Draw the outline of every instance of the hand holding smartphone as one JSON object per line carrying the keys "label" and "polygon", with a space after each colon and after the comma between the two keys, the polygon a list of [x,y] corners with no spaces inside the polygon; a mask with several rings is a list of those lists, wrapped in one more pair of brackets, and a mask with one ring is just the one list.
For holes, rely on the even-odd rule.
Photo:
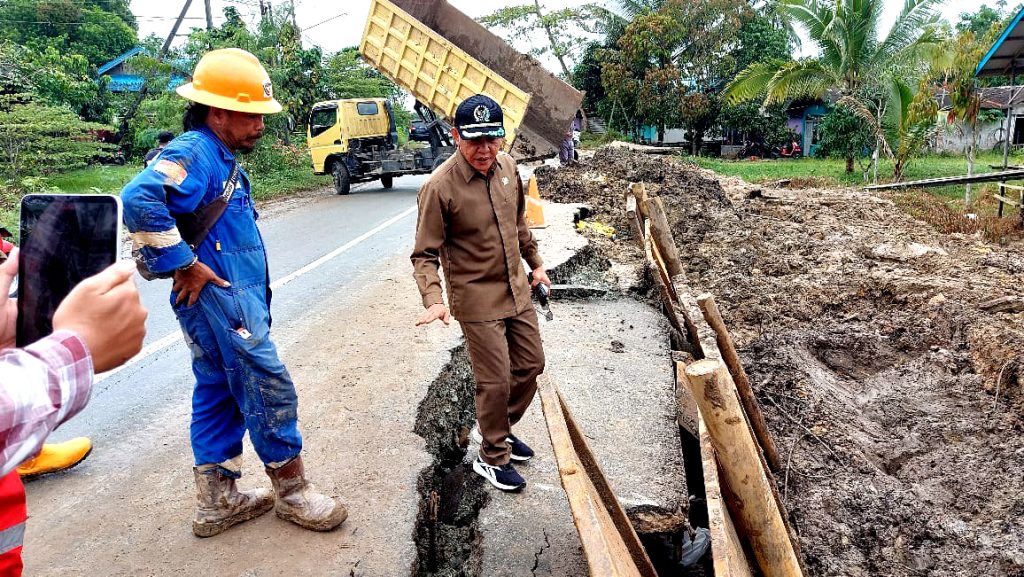
{"label": "hand holding smartphone", "polygon": [[75,195],[33,194],[23,197],[21,204],[16,344],[19,348],[28,345],[52,333],[54,313],[73,288],[86,279],[101,272],[118,260],[120,249],[120,228],[122,207],[118,197],[107,195]]}

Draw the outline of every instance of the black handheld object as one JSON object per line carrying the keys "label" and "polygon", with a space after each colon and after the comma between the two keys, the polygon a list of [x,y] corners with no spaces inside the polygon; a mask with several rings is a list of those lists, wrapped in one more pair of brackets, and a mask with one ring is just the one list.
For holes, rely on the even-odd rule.
{"label": "black handheld object", "polygon": [[117,261],[120,244],[121,205],[119,198],[107,195],[66,195],[35,194],[25,196],[21,203],[19,268],[16,336],[17,346],[22,347],[35,342],[53,332],[53,316],[60,303],[79,282],[102,271]]}
{"label": "black handheld object", "polygon": [[[549,305],[550,289],[545,283],[538,283],[532,290],[540,306],[540,311],[547,321],[552,321],[554,317]],[[532,272],[528,274],[528,282],[533,283],[533,277]]]}

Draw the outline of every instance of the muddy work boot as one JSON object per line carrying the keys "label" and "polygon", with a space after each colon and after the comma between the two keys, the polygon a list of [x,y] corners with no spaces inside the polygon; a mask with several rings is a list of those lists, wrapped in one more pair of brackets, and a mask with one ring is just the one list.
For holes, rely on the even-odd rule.
{"label": "muddy work boot", "polygon": [[279,468],[266,467],[266,472],[272,481],[277,498],[276,503],[276,513],[278,517],[294,523],[304,528],[316,531],[330,531],[344,522],[347,517],[347,509],[341,502],[316,491],[313,485],[305,479],[301,457],[296,457]]}
{"label": "muddy work boot", "polygon": [[246,491],[238,491],[234,479],[216,468],[202,471],[198,468],[194,468],[197,497],[197,507],[193,525],[193,532],[198,537],[210,537],[218,534],[239,523],[258,517],[270,510],[274,503],[274,496],[268,489],[262,488]]}

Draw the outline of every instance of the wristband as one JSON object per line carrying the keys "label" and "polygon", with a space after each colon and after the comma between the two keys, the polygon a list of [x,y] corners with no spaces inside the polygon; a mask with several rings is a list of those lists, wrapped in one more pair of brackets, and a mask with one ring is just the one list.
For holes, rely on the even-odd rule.
{"label": "wristband", "polygon": [[186,272],[192,269],[198,262],[198,257],[194,256],[193,260],[187,265],[178,269],[178,271],[182,272]]}

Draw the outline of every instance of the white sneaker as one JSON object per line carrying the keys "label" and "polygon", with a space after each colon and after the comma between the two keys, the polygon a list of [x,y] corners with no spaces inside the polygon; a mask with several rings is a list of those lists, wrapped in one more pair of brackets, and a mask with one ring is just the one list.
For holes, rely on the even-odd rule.
{"label": "white sneaker", "polygon": [[526,482],[510,463],[500,466],[495,466],[485,463],[478,455],[473,463],[473,470],[488,481],[495,487],[503,491],[512,492],[519,491],[526,486]]}
{"label": "white sneaker", "polygon": [[[513,435],[509,435],[506,439],[510,447],[510,458],[514,461],[522,463],[528,462],[535,454],[530,447]],[[474,425],[470,432],[470,436],[473,441],[479,445],[483,444],[483,437],[479,430],[478,423]]]}

